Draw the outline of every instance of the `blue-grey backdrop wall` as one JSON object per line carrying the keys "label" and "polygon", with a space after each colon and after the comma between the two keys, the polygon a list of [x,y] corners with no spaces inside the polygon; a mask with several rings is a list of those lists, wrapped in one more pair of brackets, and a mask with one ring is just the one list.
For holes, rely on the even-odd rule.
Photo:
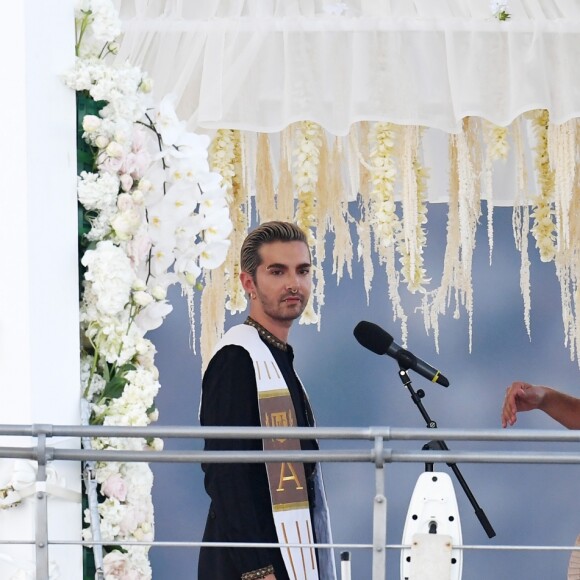
{"label": "blue-grey backdrop wall", "polygon": [[[473,353],[468,350],[468,319],[464,312],[456,321],[449,312],[440,322],[440,353],[424,329],[421,314],[412,311],[418,300],[402,289],[409,317],[408,349],[445,373],[452,383],[447,390],[412,373],[413,387],[425,389],[424,406],[440,427],[477,428],[498,428],[501,405],[506,387],[516,379],[555,386],[578,395],[578,364],[571,361],[563,340],[559,287],[553,265],[541,263],[530,238],[532,290],[532,341],[526,336],[519,282],[520,257],[514,246],[511,224],[512,208],[495,208],[495,248],[491,267],[484,217],[479,229],[473,269],[474,302]],[[420,414],[399,381],[395,360],[368,352],[355,341],[352,332],[359,320],[375,321],[401,342],[399,324],[393,322],[384,271],[376,265],[373,290],[367,307],[360,262],[355,264],[352,280],[345,277],[338,287],[327,268],[326,300],[320,333],[314,326],[294,326],[289,339],[296,351],[297,369],[308,390],[320,426],[370,426],[425,427]],[[459,468],[498,535],[489,541],[453,474],[465,545],[572,545],[580,529],[580,500],[577,492],[580,469],[576,466],[465,464]],[[150,334],[158,349],[157,362],[162,387],[157,402],[160,412],[159,425],[197,425],[200,385],[200,357],[191,351],[186,303],[177,290],[173,294],[174,310],[161,328]],[[157,540],[201,541],[209,501],[204,491],[200,465],[155,465],[154,497]],[[374,484],[373,466],[365,464],[325,464],[324,472],[336,543],[371,543]],[[467,580],[542,580],[566,577],[568,552],[493,552],[475,549],[464,554],[463,578]],[[396,464],[386,466],[388,509],[388,544],[400,544],[409,500],[422,464]],[[196,579],[197,548],[153,548],[150,552],[155,579]],[[440,281],[446,235],[447,205],[430,205],[426,262],[433,287]],[[371,552],[357,550],[352,553],[354,580],[371,578]],[[536,444],[449,443],[450,449],[545,449]],[[560,428],[557,424],[538,411],[521,415],[516,428]],[[399,578],[399,552],[388,551],[387,578]],[[201,448],[194,443],[169,439],[165,444],[167,449]],[[395,443],[391,446],[401,449],[420,449],[423,442]],[[227,326],[243,321],[244,315],[226,317]],[[346,443],[326,442],[323,447],[347,447]],[[577,445],[559,444],[558,450],[574,450]],[[327,255],[331,256],[333,238],[330,234]],[[451,473],[447,465],[436,468]]]}

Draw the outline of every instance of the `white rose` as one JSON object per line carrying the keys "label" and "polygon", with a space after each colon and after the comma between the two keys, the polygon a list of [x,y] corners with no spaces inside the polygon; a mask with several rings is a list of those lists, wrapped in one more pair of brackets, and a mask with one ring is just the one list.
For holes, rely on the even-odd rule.
{"label": "white rose", "polygon": [[133,183],[133,179],[129,174],[125,173],[120,177],[121,186],[123,190],[123,191],[127,192],[131,190]]}
{"label": "white rose", "polygon": [[109,138],[103,135],[99,135],[95,140],[95,145],[100,149],[105,149],[109,143]]}
{"label": "white rose", "polygon": [[146,193],[152,189],[153,185],[151,181],[145,178],[144,178],[139,181],[138,188],[139,191]]}
{"label": "white rose", "polygon": [[111,141],[106,148],[106,152],[109,157],[115,158],[119,158],[123,157],[124,153],[124,149],[122,145],[115,141]]}
{"label": "white rose", "polygon": [[[134,206],[133,200],[131,195],[126,193],[118,194],[117,201],[117,208],[122,212],[132,210]],[[123,175],[121,178],[121,182],[122,184]]]}
{"label": "white rose", "polygon": [[84,131],[89,132],[94,132],[98,130],[102,123],[101,119],[97,116],[93,115],[86,115],[83,119],[82,125]]}
{"label": "white rose", "polygon": [[151,78],[149,77],[144,77],[141,82],[139,86],[139,88],[143,93],[147,93],[151,92],[153,86],[153,82]]}
{"label": "white rose", "polygon": [[142,291],[146,290],[146,283],[138,277],[134,282],[131,288],[135,291]]}
{"label": "white rose", "polygon": [[153,301],[153,297],[148,292],[144,291],[138,291],[133,293],[133,299],[136,304],[143,307],[149,305]]}
{"label": "white rose", "polygon": [[132,193],[133,201],[134,203],[138,205],[142,205],[144,201],[144,196],[142,191],[138,189]]}
{"label": "white rose", "polygon": [[130,210],[128,211],[118,213],[111,221],[111,225],[120,240],[129,240],[137,231],[141,223],[141,216],[139,212],[135,210]]}
{"label": "white rose", "polygon": [[164,300],[165,300],[166,296],[167,296],[167,292],[165,288],[159,285],[155,285],[151,290],[152,297],[159,301]]}

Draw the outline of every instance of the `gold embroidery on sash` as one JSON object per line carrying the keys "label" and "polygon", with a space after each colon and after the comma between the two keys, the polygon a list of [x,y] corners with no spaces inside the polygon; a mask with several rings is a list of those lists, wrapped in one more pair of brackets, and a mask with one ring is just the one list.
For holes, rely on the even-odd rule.
{"label": "gold embroidery on sash", "polygon": [[[291,427],[294,425],[292,413],[290,409],[284,411],[274,412],[265,414],[265,427]],[[272,439],[272,441],[277,441],[283,444],[286,440],[286,438],[278,438],[276,439]]]}
{"label": "gold embroidery on sash", "polygon": [[281,379],[280,372],[279,374],[277,366],[274,361],[271,362],[272,366],[277,378],[280,379]]}
{"label": "gold embroidery on sash", "polygon": [[[304,553],[304,549],[300,548],[300,552],[302,560],[303,569],[305,578],[307,574],[306,569],[306,563]],[[302,544],[302,540],[301,535],[299,522],[297,520],[296,523],[296,528],[298,536],[299,544]]]}
{"label": "gold embroidery on sash", "polygon": [[[285,491],[284,482],[289,481],[294,481],[296,486],[296,490],[300,490],[304,489],[293,466],[293,463],[288,462],[281,463],[279,484],[277,490],[279,492]],[[285,475],[285,465],[287,465],[290,471],[291,475]]]}
{"label": "gold embroidery on sash", "polygon": [[[297,576],[295,568],[291,550],[288,546],[287,550],[291,565],[293,574],[294,575],[294,579],[297,580]],[[285,543],[288,544],[288,537],[286,532],[286,528],[284,522],[281,523],[284,537]]]}
{"label": "gold embroidery on sash", "polygon": [[268,367],[267,361],[263,361],[266,372],[269,380],[273,379],[272,378],[269,370]]}
{"label": "gold embroidery on sash", "polygon": [[[310,551],[311,561],[311,565],[313,570],[316,569],[315,558],[315,553],[313,548],[311,546]],[[308,543],[312,545],[312,538],[310,530],[310,522],[306,521],[308,539]]]}
{"label": "gold embroidery on sash", "polygon": [[261,376],[259,364],[259,361],[255,361],[255,362],[257,377],[258,382],[261,381]]}

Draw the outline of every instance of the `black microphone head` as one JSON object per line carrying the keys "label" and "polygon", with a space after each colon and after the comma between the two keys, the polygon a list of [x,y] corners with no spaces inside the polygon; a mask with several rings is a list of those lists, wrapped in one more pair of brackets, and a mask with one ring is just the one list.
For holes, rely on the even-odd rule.
{"label": "black microphone head", "polygon": [[379,326],[373,323],[365,321],[361,321],[356,326],[353,333],[357,341],[364,347],[379,355],[387,354],[388,349],[394,338]]}

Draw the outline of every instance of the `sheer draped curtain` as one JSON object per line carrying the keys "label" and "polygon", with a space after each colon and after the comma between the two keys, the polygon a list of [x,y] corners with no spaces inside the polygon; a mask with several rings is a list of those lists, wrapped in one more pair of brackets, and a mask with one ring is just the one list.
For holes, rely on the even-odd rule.
{"label": "sheer draped curtain", "polygon": [[533,109],[549,109],[552,122],[558,124],[580,115],[580,3],[576,0],[509,0],[510,20],[501,23],[490,14],[489,0],[210,0],[199,2],[180,0],[120,0],[125,32],[118,58],[140,64],[155,79],[155,90],[160,97],[171,91],[177,97],[178,111],[191,128],[213,129],[223,127],[261,132],[277,132],[295,121],[312,119],[334,135],[347,135],[352,124],[363,120],[432,127],[451,133],[460,133],[464,116],[481,117],[505,127],[519,115]]}
{"label": "sheer draped curtain", "polygon": [[[226,169],[236,233],[241,240],[248,226],[252,196],[259,219],[293,219],[312,235],[316,266],[324,262],[325,235],[335,232],[335,271],[351,265],[355,248],[366,258],[376,251],[387,275],[394,318],[401,321],[403,338],[407,321],[398,292],[399,282],[413,292],[426,290],[421,307],[427,331],[437,337],[439,316],[450,308],[446,297],[455,296],[458,305],[453,315],[464,308],[469,312],[470,342],[473,310],[472,261],[477,229],[485,208],[490,254],[493,247],[493,208],[497,205],[513,205],[514,238],[521,255],[520,284],[524,301],[524,318],[529,332],[530,286],[528,247],[536,246],[543,261],[554,261],[561,286],[563,330],[573,359],[580,347],[580,231],[568,217],[580,208],[580,80],[580,0],[508,0],[509,20],[494,18],[487,0],[119,0],[125,31],[117,58],[138,64],[153,77],[157,100],[173,92],[178,114],[192,130],[211,133],[210,165]],[[427,242],[425,224],[428,201],[449,203],[444,274],[438,287],[428,286],[422,254]],[[221,294],[206,301],[210,304],[236,303],[239,291],[218,283]],[[356,199],[360,206],[356,240],[351,240],[349,202]],[[236,272],[237,246],[234,242],[224,271]],[[324,301],[324,279],[316,281],[317,316]],[[368,295],[374,270],[370,259],[365,262],[365,288]]]}

